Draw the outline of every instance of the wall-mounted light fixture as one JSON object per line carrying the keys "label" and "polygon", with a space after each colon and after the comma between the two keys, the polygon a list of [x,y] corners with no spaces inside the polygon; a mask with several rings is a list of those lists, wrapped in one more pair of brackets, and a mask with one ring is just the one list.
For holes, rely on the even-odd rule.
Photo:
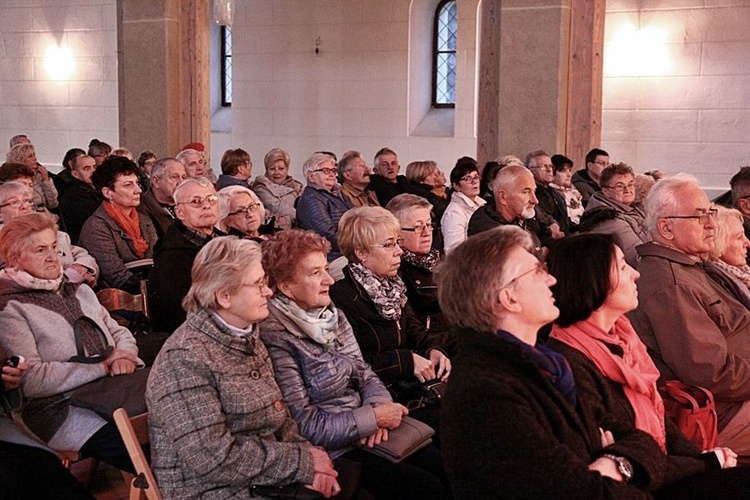
{"label": "wall-mounted light fixture", "polygon": [[610,43],[605,44],[604,57],[604,76],[657,76],[669,73],[672,62],[670,58],[667,41],[668,33],[666,29],[650,26],[639,28],[631,24],[626,24],[618,28]]}
{"label": "wall-mounted light fixture", "polygon": [[66,80],[72,75],[75,68],[75,61],[69,48],[65,45],[58,45],[54,43],[48,47],[44,57],[44,67],[49,77],[53,80]]}
{"label": "wall-mounted light fixture", "polygon": [[216,24],[224,26],[232,26],[234,10],[234,0],[213,0],[213,19]]}

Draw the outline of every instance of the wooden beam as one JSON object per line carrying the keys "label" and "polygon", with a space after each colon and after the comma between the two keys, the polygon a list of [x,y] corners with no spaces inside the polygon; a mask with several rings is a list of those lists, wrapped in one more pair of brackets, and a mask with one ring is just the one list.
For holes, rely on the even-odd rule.
{"label": "wooden beam", "polygon": [[206,151],[210,151],[210,109],[209,105],[210,89],[209,57],[210,45],[210,0],[183,0],[180,4],[180,27],[181,49],[180,85],[181,89],[179,97],[180,121],[179,127],[180,147],[194,141],[205,143]]}
{"label": "wooden beam", "polygon": [[499,156],[499,144],[498,140],[500,112],[500,74],[501,32],[500,28],[501,20],[501,0],[484,0],[481,5],[480,48],[478,97],[477,128],[477,160],[481,167],[488,161],[493,160]]}
{"label": "wooden beam", "polygon": [[601,136],[604,21],[606,4],[606,0],[571,0],[572,13],[571,17],[567,120],[565,152],[574,161],[577,169],[585,168],[584,159],[586,154],[591,148],[600,146]]}

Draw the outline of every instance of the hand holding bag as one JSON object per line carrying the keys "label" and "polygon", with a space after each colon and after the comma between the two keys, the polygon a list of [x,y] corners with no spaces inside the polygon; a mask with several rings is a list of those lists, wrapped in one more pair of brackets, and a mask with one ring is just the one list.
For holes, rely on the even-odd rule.
{"label": "hand holding bag", "polygon": [[393,463],[398,463],[419,450],[431,444],[435,431],[429,425],[410,417],[404,416],[399,427],[388,431],[388,440],[380,443],[371,448],[365,446],[363,449],[375,454]]}
{"label": "hand holding bag", "polygon": [[718,421],[713,394],[707,389],[697,386],[688,385],[679,381],[668,381],[660,390],[664,402],[665,412],[676,424],[688,440],[704,451],[712,449],[718,446]]}

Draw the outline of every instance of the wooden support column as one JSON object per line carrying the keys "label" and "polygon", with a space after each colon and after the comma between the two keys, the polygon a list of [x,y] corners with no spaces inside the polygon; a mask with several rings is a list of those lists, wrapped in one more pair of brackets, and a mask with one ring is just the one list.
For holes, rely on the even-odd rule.
{"label": "wooden support column", "polygon": [[572,7],[570,45],[568,98],[567,131],[565,151],[567,156],[574,160],[577,169],[584,168],[585,155],[590,149],[600,146],[601,136],[604,24],[606,0],[573,0]]}
{"label": "wooden support column", "polygon": [[117,0],[118,24],[118,64],[120,145],[128,148],[136,154],[146,148],[152,149],[158,156],[175,156],[183,145],[195,141],[204,142],[208,151],[210,146],[209,105],[209,65],[210,33],[209,0]]}
{"label": "wooden support column", "polygon": [[483,0],[481,4],[480,49],[477,121],[478,119],[477,158],[479,165],[483,165],[488,161],[495,159],[500,154],[498,141],[500,113],[500,100],[499,83],[500,79],[501,5],[501,0]]}

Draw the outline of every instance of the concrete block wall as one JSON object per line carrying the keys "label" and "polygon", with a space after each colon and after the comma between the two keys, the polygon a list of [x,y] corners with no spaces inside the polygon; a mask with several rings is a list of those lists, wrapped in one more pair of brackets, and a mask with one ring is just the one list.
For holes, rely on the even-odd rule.
{"label": "concrete block wall", "polygon": [[[750,0],[608,0],[605,33],[602,146],[616,159],[628,162],[638,170],[661,168],[672,173],[683,171],[696,175],[704,188],[727,188],[729,179],[741,166],[750,164],[750,24]],[[636,37],[621,34],[634,28],[651,33],[652,37],[639,51]]]}
{"label": "concrete block wall", "polygon": [[[118,142],[116,0],[1,0],[0,5],[0,142],[3,162],[10,137],[21,132],[30,136],[36,147],[39,161],[57,171],[65,152],[72,147],[86,148],[91,138],[96,137],[116,147]],[[52,80],[46,69],[46,56],[49,46],[68,46],[74,65],[71,75],[62,80]]]}
{"label": "concrete block wall", "polygon": [[[273,147],[282,147],[292,155],[292,174],[301,179],[301,164],[315,150],[331,150],[339,155],[347,149],[359,149],[370,164],[377,149],[387,145],[398,152],[403,170],[411,160],[436,159],[444,171],[449,172],[458,157],[476,153],[474,75],[475,71],[477,0],[459,0],[459,40],[458,101],[454,115],[453,133],[448,136],[432,136],[412,133],[420,119],[409,116],[411,98],[416,98],[412,79],[423,77],[409,72],[410,50],[421,44],[433,45],[431,39],[419,39],[409,27],[432,22],[433,7],[426,19],[412,19],[426,2],[436,6],[437,0],[325,0],[313,2],[306,0],[254,0],[250,2],[238,2],[233,29],[233,76],[234,82],[231,133],[212,135],[212,163],[217,163],[222,151],[217,146],[243,147],[250,152],[256,166],[252,175],[263,173],[262,156]],[[319,53],[314,52],[319,39]]]}

